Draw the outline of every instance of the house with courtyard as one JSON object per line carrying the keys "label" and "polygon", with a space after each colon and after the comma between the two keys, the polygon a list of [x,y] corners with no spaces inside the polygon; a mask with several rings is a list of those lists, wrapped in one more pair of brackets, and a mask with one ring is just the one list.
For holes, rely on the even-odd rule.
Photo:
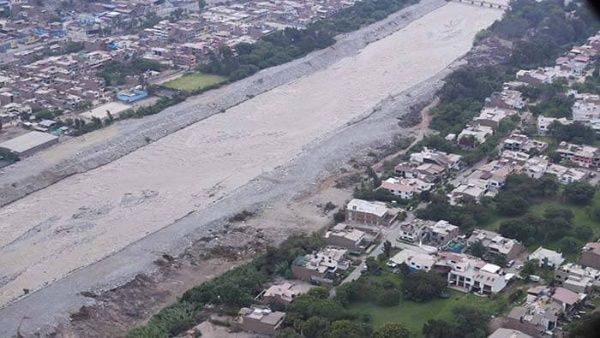
{"label": "house with courtyard", "polygon": [[525,252],[525,247],[517,240],[506,238],[495,232],[482,229],[475,229],[467,240],[467,244],[471,245],[477,242],[481,243],[487,249],[487,255],[494,255],[504,257],[508,261],[516,259],[521,253]]}

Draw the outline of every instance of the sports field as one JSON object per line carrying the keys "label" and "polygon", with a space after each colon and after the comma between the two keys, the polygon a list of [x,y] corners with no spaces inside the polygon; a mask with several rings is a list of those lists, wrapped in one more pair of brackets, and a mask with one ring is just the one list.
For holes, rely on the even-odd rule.
{"label": "sports field", "polygon": [[164,87],[188,92],[192,92],[197,90],[201,90],[206,88],[223,82],[228,78],[217,75],[206,74],[197,72],[199,73],[190,73],[178,78],[167,82],[163,84]]}

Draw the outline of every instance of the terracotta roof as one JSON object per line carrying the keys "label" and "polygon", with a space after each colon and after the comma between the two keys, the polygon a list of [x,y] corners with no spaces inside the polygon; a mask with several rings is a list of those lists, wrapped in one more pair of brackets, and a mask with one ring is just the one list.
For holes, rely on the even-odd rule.
{"label": "terracotta roof", "polygon": [[572,305],[576,303],[579,299],[579,298],[578,294],[565,288],[560,287],[555,290],[554,296],[553,294],[552,298],[560,302],[565,304]]}

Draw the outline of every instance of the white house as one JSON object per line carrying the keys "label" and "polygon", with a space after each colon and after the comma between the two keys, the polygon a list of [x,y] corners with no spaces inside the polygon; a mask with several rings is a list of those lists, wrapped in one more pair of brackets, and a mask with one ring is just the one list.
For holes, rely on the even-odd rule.
{"label": "white house", "polygon": [[541,246],[528,256],[528,260],[532,260],[537,259],[540,266],[546,265],[552,267],[558,267],[563,263],[564,259],[561,253],[552,250],[546,249]]}
{"label": "white house", "polygon": [[394,195],[399,197],[402,199],[410,199],[421,193],[421,192],[428,191],[432,188],[433,184],[425,182],[419,179],[415,178],[404,178],[400,179],[396,178],[390,178],[382,182],[380,188],[388,191]]}

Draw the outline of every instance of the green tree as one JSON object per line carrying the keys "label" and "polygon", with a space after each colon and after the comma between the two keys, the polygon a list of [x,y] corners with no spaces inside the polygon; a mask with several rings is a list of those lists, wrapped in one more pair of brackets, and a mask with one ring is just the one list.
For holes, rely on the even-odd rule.
{"label": "green tree", "polygon": [[367,268],[367,272],[374,275],[380,275],[382,271],[381,267],[379,263],[374,257],[368,257],[365,262]]}
{"label": "green tree", "polygon": [[410,333],[402,324],[392,322],[388,322],[379,328],[374,331],[372,338],[406,338],[410,337]]}
{"label": "green tree", "polygon": [[383,244],[383,254],[386,259],[391,257],[392,245],[390,241],[388,240],[386,240]]}
{"label": "green tree", "polygon": [[422,329],[423,336],[426,338],[444,338],[453,337],[452,326],[450,323],[443,320],[429,319],[424,325]]}
{"label": "green tree", "polygon": [[320,338],[324,337],[329,328],[330,324],[328,320],[318,317],[312,317],[303,323],[302,330],[302,334],[307,338]]}
{"label": "green tree", "polygon": [[447,285],[447,281],[434,271],[425,272],[421,270],[410,275],[410,277],[404,280],[403,284],[402,284],[405,296],[409,299],[421,302],[429,300],[439,296],[440,294],[446,290]]}
{"label": "green tree", "polygon": [[326,336],[328,338],[362,338],[366,336],[364,328],[358,323],[347,320],[342,320],[340,321],[336,321],[332,323],[328,332]]}
{"label": "green tree", "polygon": [[549,207],[545,209],[544,214],[544,218],[549,219],[561,218],[569,222],[571,222],[574,216],[574,214],[571,210],[571,209],[559,207]]}
{"label": "green tree", "polygon": [[545,241],[552,241],[557,240],[569,233],[571,226],[570,222],[562,218],[552,218],[550,219],[546,219],[542,224],[542,233]]}
{"label": "green tree", "polygon": [[557,193],[560,187],[560,185],[555,176],[551,175],[543,175],[538,181],[539,191],[541,191],[544,197],[545,196],[555,196]]}
{"label": "green tree", "polygon": [[516,219],[507,221],[501,223],[499,229],[499,233],[503,236],[507,238],[515,239],[525,243],[528,243],[530,239],[535,235],[535,229],[531,223],[523,219]]}
{"label": "green tree", "polygon": [[581,205],[585,205],[590,203],[594,197],[596,191],[595,187],[586,182],[576,182],[570,184],[565,187],[564,195],[568,202]]}
{"label": "green tree", "polygon": [[591,240],[594,234],[593,229],[589,226],[585,225],[581,225],[576,227],[575,227],[573,231],[575,237],[580,240],[585,241]]}
{"label": "green tree", "polygon": [[471,244],[468,249],[468,252],[472,255],[476,257],[483,258],[487,251],[486,247],[485,247],[481,241],[476,241]]}
{"label": "green tree", "polygon": [[401,298],[401,294],[399,290],[394,288],[389,288],[391,289],[386,289],[380,292],[378,297],[377,304],[382,306],[387,307],[395,306],[399,304]]}
{"label": "green tree", "polygon": [[497,195],[495,199],[497,207],[498,212],[505,216],[513,217],[521,215],[525,213],[528,207],[528,203],[523,197],[518,194],[510,192],[502,192]]}
{"label": "green tree", "polygon": [[580,252],[579,251],[583,245],[583,243],[579,240],[573,237],[563,237],[558,243],[558,245],[563,253],[568,254],[574,254],[578,252]]}
{"label": "green tree", "polygon": [[278,330],[275,335],[276,338],[304,338],[304,337],[296,332],[293,328],[289,327],[288,327],[281,330]]}
{"label": "green tree", "polygon": [[301,319],[307,319],[314,316],[323,318],[329,320],[341,320],[353,317],[343,307],[340,303],[331,299],[319,299],[311,297],[307,295],[301,295],[296,298],[293,303],[288,306],[287,313],[297,313]]}
{"label": "green tree", "polygon": [[526,262],[525,261],[523,268],[520,273],[522,277],[527,278],[531,275],[535,274],[539,266],[539,260],[535,259],[533,259]]}
{"label": "green tree", "polygon": [[327,288],[320,286],[319,287],[315,287],[309,290],[307,294],[308,296],[319,299],[325,299],[329,297],[329,292]]}
{"label": "green tree", "polygon": [[489,314],[478,308],[467,306],[460,306],[453,309],[455,332],[460,332],[462,337],[475,338],[483,338],[487,337],[486,329],[489,318]]}
{"label": "green tree", "polygon": [[571,203],[581,205],[585,205],[590,204],[594,196],[595,192],[595,187],[585,182],[576,182],[567,185],[564,190],[563,194],[567,201]]}
{"label": "green tree", "polygon": [[401,276],[407,277],[410,273],[410,267],[404,262],[403,262],[398,266],[398,270]]}
{"label": "green tree", "polygon": [[573,328],[568,334],[568,338],[584,338],[597,336],[600,331],[600,312],[594,312],[586,318],[576,323]]}

